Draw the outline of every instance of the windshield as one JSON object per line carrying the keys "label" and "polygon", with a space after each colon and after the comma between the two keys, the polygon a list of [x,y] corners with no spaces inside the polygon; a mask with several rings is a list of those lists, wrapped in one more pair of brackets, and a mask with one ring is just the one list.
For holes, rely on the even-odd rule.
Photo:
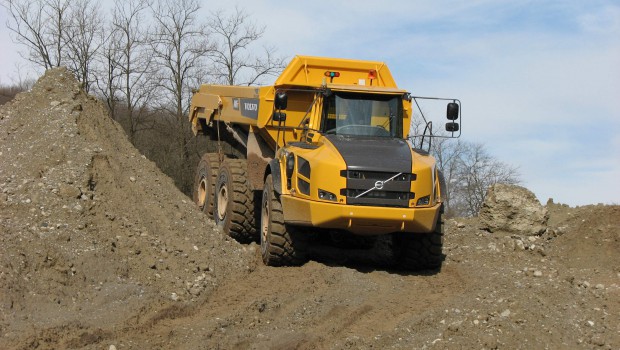
{"label": "windshield", "polygon": [[323,114],[321,131],[327,134],[362,136],[397,137],[402,137],[402,96],[336,92],[324,99]]}

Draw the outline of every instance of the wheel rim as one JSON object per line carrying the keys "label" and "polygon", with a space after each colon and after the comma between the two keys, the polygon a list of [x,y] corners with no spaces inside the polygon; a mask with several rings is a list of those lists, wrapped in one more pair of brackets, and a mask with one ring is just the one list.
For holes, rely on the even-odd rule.
{"label": "wheel rim", "polygon": [[228,204],[228,194],[226,185],[222,185],[218,193],[218,217],[221,221],[226,217],[226,213]]}
{"label": "wheel rim", "polygon": [[269,202],[268,198],[264,195],[263,197],[261,215],[261,248],[264,253],[266,251],[268,231],[269,231],[269,215],[270,217],[269,208]]}
{"label": "wheel rim", "polygon": [[198,204],[200,208],[204,207],[206,201],[207,189],[207,182],[205,177],[202,177],[198,187]]}

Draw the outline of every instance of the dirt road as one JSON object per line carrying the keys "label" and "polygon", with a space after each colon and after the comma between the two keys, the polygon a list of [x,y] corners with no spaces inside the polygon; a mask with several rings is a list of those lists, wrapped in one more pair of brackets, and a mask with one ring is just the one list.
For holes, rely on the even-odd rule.
{"label": "dirt road", "polygon": [[549,203],[549,227],[541,237],[481,231],[478,219],[451,220],[446,224],[445,260],[441,271],[402,273],[382,264],[380,245],[376,252],[315,248],[311,262],[300,267],[276,268],[262,266],[255,244],[242,245],[221,235],[213,226],[155,165],[137,152],[98,102],[84,94],[66,70],[51,70],[28,92],[0,110],[0,349],[47,349],[70,348],[99,349],[433,349],[458,348],[497,349],[620,348],[620,207],[599,205],[575,208]]}

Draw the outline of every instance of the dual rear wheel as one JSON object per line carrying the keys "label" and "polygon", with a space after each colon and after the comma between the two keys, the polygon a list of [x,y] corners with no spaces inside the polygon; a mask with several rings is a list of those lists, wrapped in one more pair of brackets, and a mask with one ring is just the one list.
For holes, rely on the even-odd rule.
{"label": "dual rear wheel", "polygon": [[285,224],[279,195],[275,192],[272,176],[268,175],[262,192],[252,191],[247,176],[247,160],[227,158],[220,164],[217,154],[205,154],[199,164],[195,181],[194,201],[204,213],[212,217],[225,234],[243,243],[260,240],[262,259],[266,265],[271,266],[300,265],[307,261],[303,235],[292,226]]}

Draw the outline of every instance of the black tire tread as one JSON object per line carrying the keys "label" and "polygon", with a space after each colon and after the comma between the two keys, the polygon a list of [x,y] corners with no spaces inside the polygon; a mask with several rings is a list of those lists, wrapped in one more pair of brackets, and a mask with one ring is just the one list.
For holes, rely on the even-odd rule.
{"label": "black tire tread", "polygon": [[250,185],[247,176],[247,162],[243,159],[225,159],[219,171],[228,171],[229,175],[229,204],[231,210],[228,211],[230,218],[225,219],[230,221],[228,225],[224,224],[225,233],[235,239],[243,243],[248,243],[256,240],[257,236],[256,215],[255,207],[254,192],[250,189]]}
{"label": "black tire tread", "polygon": [[399,233],[395,235],[395,246],[398,250],[397,257],[397,263],[399,267],[408,270],[418,270],[437,269],[441,267],[443,260],[443,255],[442,250],[443,246],[444,222],[442,213],[440,213],[435,230],[430,233]]}
{"label": "black tire tread", "polygon": [[270,197],[271,203],[270,221],[271,228],[270,235],[268,235],[269,243],[268,241],[266,251],[263,255],[263,260],[267,266],[290,266],[301,265],[308,261],[306,250],[306,243],[305,238],[301,232],[293,226],[285,224],[281,202],[278,195],[273,189],[273,181],[271,175],[268,175],[264,190],[272,192]]}
{"label": "black tire tread", "polygon": [[193,199],[196,204],[199,205],[198,191],[200,182],[203,176],[206,175],[210,177],[209,187],[211,191],[207,193],[207,197],[204,204],[204,206],[199,208],[210,217],[213,218],[214,196],[218,172],[219,170],[219,157],[217,153],[205,153],[202,157],[198,165],[194,181],[194,186]]}

